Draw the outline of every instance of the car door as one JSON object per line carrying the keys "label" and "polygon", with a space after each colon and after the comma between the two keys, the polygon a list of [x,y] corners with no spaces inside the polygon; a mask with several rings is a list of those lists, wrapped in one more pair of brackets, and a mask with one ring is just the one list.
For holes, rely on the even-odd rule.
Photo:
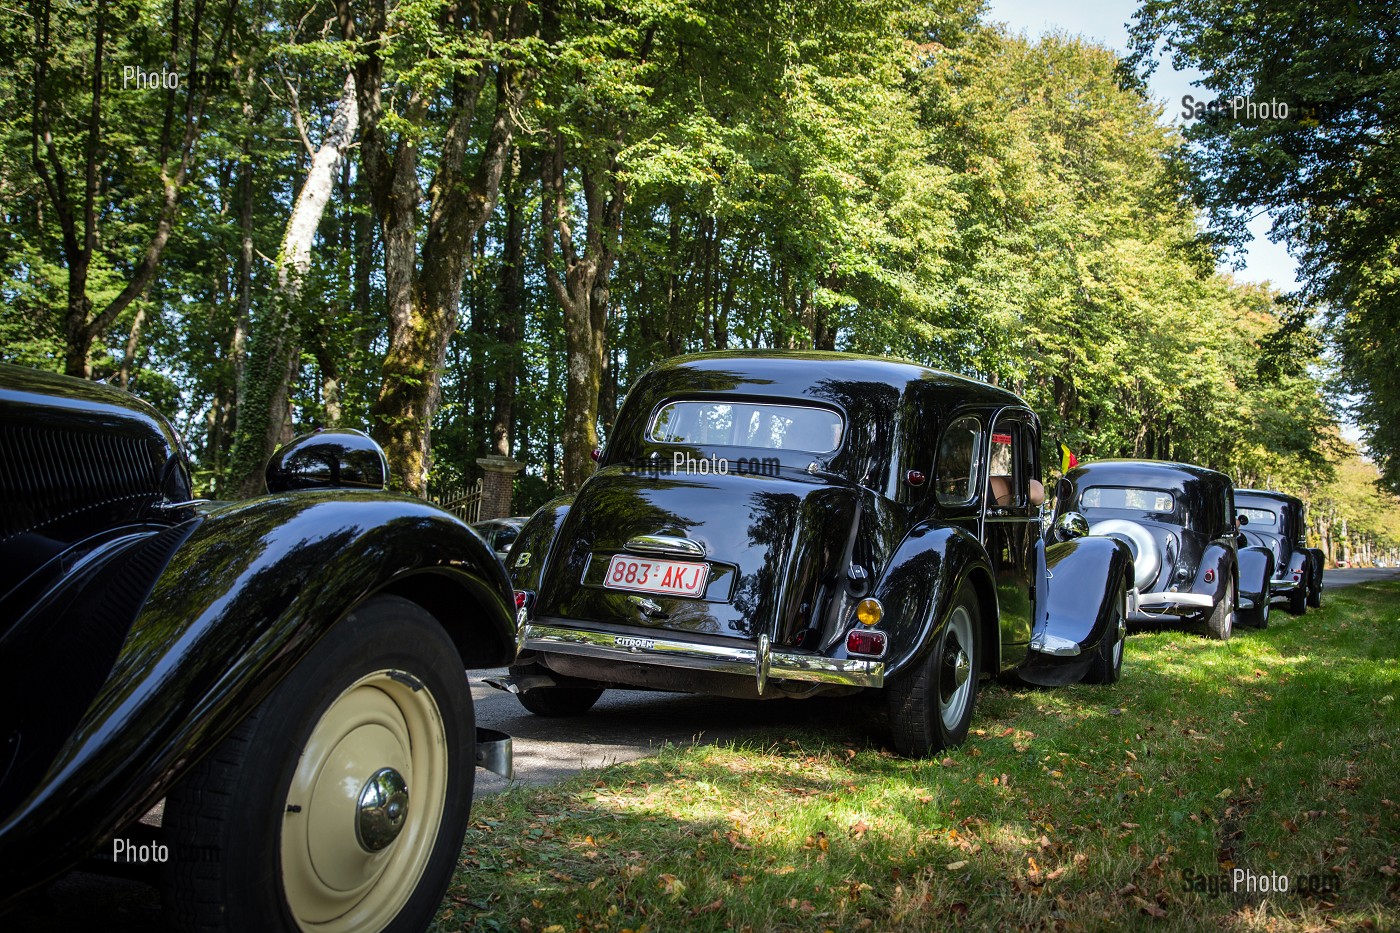
{"label": "car door", "polygon": [[1037,435],[1034,415],[1026,409],[1010,408],[997,412],[988,437],[981,537],[995,575],[1001,619],[1003,652],[1020,655],[1031,638],[1034,597],[1035,548],[1040,529],[1039,496],[1032,496],[1032,481],[1040,490]]}

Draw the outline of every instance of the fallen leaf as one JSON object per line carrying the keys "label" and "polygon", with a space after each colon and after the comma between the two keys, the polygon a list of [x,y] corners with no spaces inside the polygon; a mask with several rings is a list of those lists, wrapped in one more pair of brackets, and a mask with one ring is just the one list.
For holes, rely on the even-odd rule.
{"label": "fallen leaf", "polygon": [[965,859],[959,861],[953,862],[946,865],[945,868],[950,871],[959,871],[965,868],[968,863]]}
{"label": "fallen leaf", "polygon": [[853,824],[850,828],[851,833],[858,838],[863,837],[863,835],[867,833],[870,828],[868,824],[865,821],[861,820]]}
{"label": "fallen leaf", "polygon": [[685,892],[686,887],[683,881],[671,874],[662,874],[659,879],[659,887],[668,895],[674,897],[678,897]]}

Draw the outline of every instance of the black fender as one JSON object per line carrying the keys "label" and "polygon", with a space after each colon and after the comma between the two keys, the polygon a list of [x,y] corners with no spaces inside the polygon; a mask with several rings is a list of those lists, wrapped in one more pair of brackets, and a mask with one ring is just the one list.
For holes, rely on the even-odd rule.
{"label": "black fender", "polygon": [[[1226,588],[1226,582],[1237,577],[1236,553],[1234,549],[1218,543],[1210,543],[1204,550],[1196,569],[1196,574],[1189,592],[1211,594],[1216,605],[1220,603]],[[1236,604],[1238,605],[1238,584],[1236,590]],[[1208,583],[1206,575],[1210,575],[1212,579]],[[1207,613],[1202,612],[1202,621]]]}
{"label": "black fender", "polygon": [[1271,549],[1261,546],[1249,546],[1238,549],[1237,559],[1240,595],[1255,601],[1270,599],[1270,582],[1274,572],[1275,559]]}
{"label": "black fender", "polygon": [[1310,568],[1309,584],[1310,592],[1315,594],[1321,590],[1326,560],[1324,552],[1317,548],[1307,548],[1306,552],[1310,557]]}
{"label": "black fender", "polygon": [[885,610],[879,627],[887,633],[889,646],[885,662],[887,679],[919,662],[930,649],[950,613],[954,596],[964,581],[970,581],[976,590],[981,611],[979,633],[982,639],[982,670],[988,673],[998,673],[1001,641],[998,610],[992,572],[983,547],[975,537],[961,528],[920,524],[908,534],[894,552],[873,593]]}
{"label": "black fender", "polygon": [[514,655],[514,602],[506,572],[486,545],[458,519],[426,502],[399,496],[326,490],[261,497],[203,512],[170,531],[181,536],[133,618],[106,680],[33,791],[0,822],[0,898],[19,893],[74,864],[139,817],[292,671],[309,649],[360,602],[376,593],[392,593],[421,603],[445,625],[469,667],[507,664]]}
{"label": "black fender", "polygon": [[[1134,565],[1131,549],[1118,538],[1093,535],[1047,545],[1043,540],[1037,544],[1037,581],[1031,649],[1016,674],[1023,680],[1042,686],[1056,686],[1080,681],[1092,663],[1102,640],[1116,628],[1120,614],[1127,612],[1121,596],[1131,584]],[[1071,642],[1079,650],[1073,654],[1053,654],[1050,647],[1063,642],[1066,651]],[[1037,650],[1038,643],[1046,646],[1045,650]]]}
{"label": "black fender", "polygon": [[[554,499],[539,508],[531,517],[514,542],[505,563],[514,588],[532,595],[537,593],[552,551],[558,540],[559,532],[573,502],[572,495]],[[526,608],[527,614],[532,607],[527,603]]]}

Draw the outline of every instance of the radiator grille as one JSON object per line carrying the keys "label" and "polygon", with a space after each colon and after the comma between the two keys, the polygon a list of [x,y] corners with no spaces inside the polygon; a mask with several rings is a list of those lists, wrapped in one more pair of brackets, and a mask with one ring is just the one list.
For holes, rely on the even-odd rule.
{"label": "radiator grille", "polygon": [[128,503],[133,513],[160,496],[160,476],[166,453],[156,439],[21,425],[0,425],[0,543],[90,511],[117,512]]}

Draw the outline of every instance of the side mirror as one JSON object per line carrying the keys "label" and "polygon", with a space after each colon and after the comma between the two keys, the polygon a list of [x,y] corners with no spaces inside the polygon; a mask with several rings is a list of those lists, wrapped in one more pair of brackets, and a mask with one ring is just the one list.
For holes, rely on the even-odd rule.
{"label": "side mirror", "polygon": [[378,444],[361,431],[350,429],[336,429],[316,432],[299,437],[278,449],[269,460],[266,470],[266,485],[270,493],[319,488],[342,488],[384,490],[387,486],[388,474],[387,459]]}
{"label": "side mirror", "polygon": [[1071,511],[1065,513],[1056,520],[1053,526],[1053,534],[1056,541],[1063,542],[1087,536],[1090,530],[1089,524],[1085,516],[1080,513]]}

